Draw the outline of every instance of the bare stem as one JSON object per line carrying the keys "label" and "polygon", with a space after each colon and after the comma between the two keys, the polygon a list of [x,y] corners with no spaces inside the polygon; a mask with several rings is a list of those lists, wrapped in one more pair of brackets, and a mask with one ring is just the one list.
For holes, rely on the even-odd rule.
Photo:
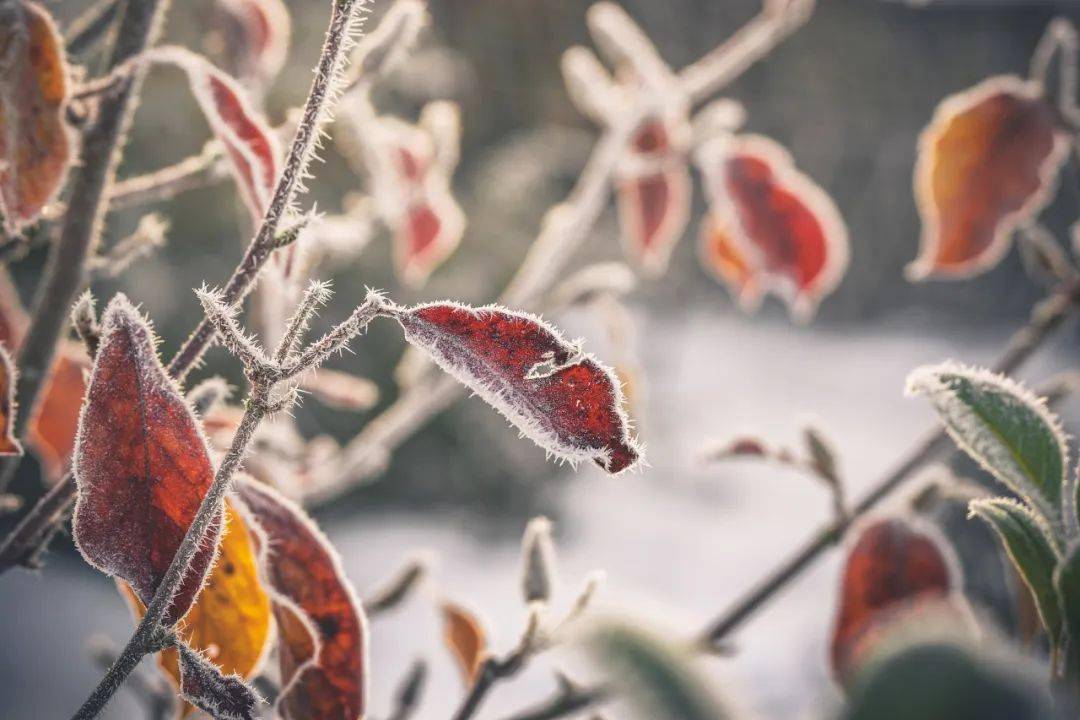
{"label": "bare stem", "polygon": [[202,152],[147,174],[126,178],[115,183],[109,197],[110,209],[122,209],[167,200],[189,190],[200,188],[229,177],[224,168],[220,145],[211,142]]}
{"label": "bare stem", "polygon": [[[704,628],[696,642],[703,651],[714,649],[734,631],[764,607],[827,550],[838,542],[853,522],[873,509],[928,462],[950,450],[951,442],[943,430],[935,429],[918,442],[901,462],[883,477],[848,513],[817,531],[746,594]],[[1080,303],[1080,285],[1071,283],[1038,304],[1033,310],[1029,322],[1012,336],[1005,350],[993,367],[995,373],[1012,374],[1037,351]],[[549,720],[566,716],[590,706],[609,695],[607,688],[564,688],[555,698],[505,720]]]}

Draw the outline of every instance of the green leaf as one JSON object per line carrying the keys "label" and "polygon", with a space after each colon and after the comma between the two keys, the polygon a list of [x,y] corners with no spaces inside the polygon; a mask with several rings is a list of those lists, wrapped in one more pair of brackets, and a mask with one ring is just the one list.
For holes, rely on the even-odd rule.
{"label": "green leaf", "polygon": [[1039,511],[1056,529],[1061,523],[1061,500],[1066,479],[1067,444],[1057,418],[1047,410],[1044,402],[1010,379],[982,370],[946,362],[942,365],[917,369],[908,378],[907,393],[930,398],[950,435],[959,446],[997,479]]}
{"label": "green leaf", "polygon": [[1060,638],[1062,618],[1054,583],[1054,572],[1060,558],[1049,531],[1044,522],[1028,508],[1014,500],[1003,498],[973,500],[969,505],[970,514],[981,518],[989,524],[999,537],[1012,563],[1031,592],[1043,623],[1052,642],[1056,646]]}
{"label": "green leaf", "polygon": [[1067,652],[1065,660],[1065,678],[1075,691],[1080,689],[1080,545],[1073,545],[1058,565],[1053,576],[1053,581],[1062,612],[1063,624],[1067,641]]}
{"label": "green leaf", "polygon": [[840,717],[844,720],[952,720],[959,718],[977,718],[981,720],[1044,720],[1055,716],[1049,696],[1044,690],[1040,670],[1032,661],[1016,656],[997,657],[1005,651],[977,653],[975,648],[938,640],[906,645],[876,659],[859,676]]}
{"label": "green leaf", "polygon": [[724,720],[728,715],[692,665],[693,659],[688,648],[674,645],[656,635],[625,622],[609,621],[594,629],[585,640],[586,647],[610,672],[612,679],[635,701],[641,717],[651,720]]}

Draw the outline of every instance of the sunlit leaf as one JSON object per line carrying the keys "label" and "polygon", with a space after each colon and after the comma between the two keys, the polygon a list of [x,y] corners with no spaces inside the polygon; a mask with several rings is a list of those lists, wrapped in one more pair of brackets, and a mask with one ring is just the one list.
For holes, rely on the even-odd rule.
{"label": "sunlit leaf", "polygon": [[15,401],[15,387],[16,377],[14,365],[6,349],[0,344],[0,456],[20,456],[24,453],[20,444],[13,434],[13,425],[15,421],[16,406]]}
{"label": "sunlit leaf", "polygon": [[711,211],[702,230],[700,258],[707,269],[725,283],[744,309],[755,310],[765,292],[773,292],[786,302],[794,319],[804,322],[812,317],[822,299],[838,286],[847,268],[849,255],[847,228],[832,199],[814,181],[797,169],[789,153],[767,137],[742,135],[715,140],[704,145],[698,153],[698,163],[706,180]]}
{"label": "sunlit leaf", "polygon": [[994,531],[1000,539],[1011,561],[1033,597],[1041,620],[1053,645],[1057,645],[1062,625],[1062,619],[1053,579],[1058,556],[1050,530],[1043,521],[1030,510],[1019,503],[1005,498],[973,500],[969,505],[970,513],[984,520]]}
{"label": "sunlit leaf", "polygon": [[258,716],[255,711],[261,700],[250,687],[238,676],[222,674],[220,668],[203,655],[194,651],[182,642],[177,648],[181,680],[180,689],[182,697],[217,720],[255,720]]}
{"label": "sunlit leaf", "polygon": [[908,378],[908,394],[928,396],[950,435],[959,446],[997,479],[1036,508],[1053,527],[1061,526],[1061,498],[1065,480],[1068,448],[1058,420],[1046,407],[1044,402],[1010,379],[987,371],[951,363],[916,369]]}
{"label": "sunlit leaf", "polygon": [[485,631],[476,616],[462,606],[451,602],[445,602],[440,606],[443,620],[443,634],[445,643],[457,662],[466,686],[471,686],[475,681],[487,655],[487,640]]}
{"label": "sunlit leaf", "polygon": [[63,341],[60,346],[40,401],[28,427],[28,441],[41,462],[47,478],[54,482],[59,480],[69,470],[75,446],[80,411],[87,387],[87,373],[92,365],[82,344],[74,341]]}
{"label": "sunlit leaf", "polygon": [[576,345],[566,342],[555,329],[534,316],[494,306],[475,308],[449,303],[433,303],[400,310],[396,315],[409,341],[427,351],[439,365],[507,417],[515,427],[557,458],[571,461],[592,460],[611,473],[619,473],[639,461],[639,448],[630,434],[629,423],[623,409],[622,391],[612,372]]}
{"label": "sunlit leaf", "polygon": [[[123,295],[116,295],[104,314],[100,345],[80,421],[74,466],[78,489],[73,526],[75,541],[88,562],[102,571],[127,581],[143,604],[149,604],[197,512],[214,476],[206,441],[194,415],[160,363],[155,347],[156,341],[146,321]],[[220,531],[220,519],[210,529],[165,615],[168,624],[182,618],[191,606],[212,563]]]}
{"label": "sunlit leaf", "polygon": [[653,119],[642,124],[631,140],[630,148],[618,168],[617,195],[621,235],[627,254],[647,275],[659,276],[666,270],[672,250],[682,236],[689,218],[691,195],[691,182],[685,158],[668,124],[659,119]]}
{"label": "sunlit leaf", "polygon": [[608,621],[593,630],[585,639],[585,644],[609,673],[615,683],[637,701],[634,707],[639,711],[634,716],[653,720],[722,720],[730,715],[710,689],[708,683],[693,666],[694,659],[688,648],[676,646],[656,634],[624,621]]}
{"label": "sunlit leaf", "polygon": [[1013,231],[1024,221],[1035,216],[1051,199],[1057,175],[1067,156],[1070,143],[1040,85],[1012,76],[994,77],[942,101],[920,138],[915,176],[915,194],[923,224],[919,256],[907,269],[908,278],[915,280],[931,277],[962,278],[975,275],[995,266],[1007,253]]}
{"label": "sunlit leaf", "polygon": [[70,83],[62,39],[49,13],[38,3],[14,0],[0,5],[0,210],[9,228],[15,229],[37,217],[59,190],[72,160],[74,140],[64,118]]}
{"label": "sunlit leaf", "polygon": [[277,76],[287,58],[291,29],[291,19],[287,8],[281,0],[215,0],[225,29],[225,52],[229,60],[228,66],[241,78],[250,78],[264,85]]}
{"label": "sunlit leaf", "polygon": [[362,717],[367,699],[367,638],[366,619],[342,570],[338,556],[328,541],[301,509],[268,487],[246,478],[238,478],[236,492],[263,535],[260,541],[264,576],[281,636],[280,655],[282,686],[276,709],[288,720],[332,720]]}
{"label": "sunlit leaf", "polygon": [[944,548],[938,541],[899,518],[887,518],[873,521],[857,530],[857,539],[847,557],[841,581],[839,605],[831,642],[831,667],[838,680],[845,682],[857,667],[861,658],[872,645],[877,632],[900,614],[922,606],[931,606],[947,600],[960,584],[957,573]]}

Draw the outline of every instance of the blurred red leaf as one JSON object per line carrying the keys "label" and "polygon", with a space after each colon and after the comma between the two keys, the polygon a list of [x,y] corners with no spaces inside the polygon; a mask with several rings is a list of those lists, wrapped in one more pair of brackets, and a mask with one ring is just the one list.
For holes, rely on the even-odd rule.
{"label": "blurred red leaf", "polygon": [[49,13],[39,4],[17,0],[0,7],[0,151],[0,209],[8,226],[13,229],[35,219],[60,189],[72,160],[73,138],[63,116],[69,93],[69,77],[62,39]]}
{"label": "blurred red leaf", "polygon": [[672,250],[682,236],[689,218],[692,185],[683,153],[677,146],[667,125],[659,118],[643,123],[631,140],[631,148],[620,164],[618,171],[617,194],[621,235],[626,252],[643,271],[652,276],[659,276],[666,270]]}
{"label": "blurred red leaf", "polygon": [[876,631],[903,612],[908,612],[914,607],[936,605],[946,600],[959,583],[951,561],[939,541],[899,517],[875,520],[857,530],[857,540],[848,555],[842,576],[840,601],[831,643],[831,661],[834,674],[841,681],[847,679],[858,664],[859,657],[867,650]]}
{"label": "blurred red leaf", "polygon": [[909,279],[970,277],[993,267],[1006,255],[1014,229],[1041,210],[1050,201],[1057,176],[1068,155],[1069,141],[1040,85],[1012,76],[994,77],[942,101],[920,137],[915,175],[915,194],[923,224],[919,257],[906,268]]}
{"label": "blurred red leaf", "polygon": [[287,8],[281,0],[216,0],[219,24],[225,28],[225,52],[228,59],[228,65],[238,76],[265,84],[277,76],[287,58],[291,29],[291,19]]}
{"label": "blurred red leaf", "polygon": [[15,418],[15,370],[9,354],[4,347],[0,344],[0,456],[20,456],[24,453],[20,444],[13,434],[13,426]]}
{"label": "blurred red leaf", "polygon": [[181,48],[169,47],[154,52],[155,59],[175,64],[186,72],[193,93],[210,125],[215,136],[224,146],[241,195],[256,224],[260,222],[271,200],[279,171],[280,153],[277,138],[260,113],[251,107],[242,88],[230,77],[216,68],[204,58]]}
{"label": "blurred red leaf", "polygon": [[433,303],[402,310],[396,315],[409,341],[426,350],[440,366],[498,410],[525,435],[556,457],[572,461],[593,460],[610,473],[619,473],[639,461],[639,449],[630,432],[619,383],[612,372],[576,346],[565,341],[556,330],[536,317],[495,306],[475,308],[449,303]]}
{"label": "blurred red leaf", "polygon": [[460,668],[466,686],[471,686],[476,679],[487,653],[487,639],[483,627],[475,615],[465,608],[455,603],[445,602],[441,606],[444,629],[444,639],[447,647],[452,653]]}
{"label": "blurred red leaf", "polygon": [[339,559],[329,542],[300,508],[267,486],[242,477],[237,483],[236,492],[264,536],[260,541],[266,583],[271,592],[273,608],[281,636],[280,657],[283,690],[278,701],[278,710],[288,720],[333,720],[362,717],[366,703],[367,643],[366,619],[341,568]]}
{"label": "blurred red leaf", "polygon": [[[123,295],[117,295],[105,311],[99,348],[80,421],[74,466],[78,489],[73,525],[75,541],[89,564],[128,582],[142,603],[149,604],[195,516],[214,475],[205,440],[196,418],[161,364],[155,349],[155,339],[145,320]],[[221,529],[220,517],[195,557],[166,614],[164,622],[172,624],[184,616],[196,598],[213,561]]]}
{"label": "blurred red leaf", "polygon": [[847,229],[834,203],[820,187],[796,168],[790,155],[778,144],[762,136],[744,135],[720,139],[704,145],[699,155],[699,165],[707,180],[711,211],[702,233],[700,257],[704,266],[729,287],[745,309],[755,310],[765,292],[771,291],[785,300],[794,319],[805,321],[812,317],[821,299],[835,289],[847,268],[849,254]]}

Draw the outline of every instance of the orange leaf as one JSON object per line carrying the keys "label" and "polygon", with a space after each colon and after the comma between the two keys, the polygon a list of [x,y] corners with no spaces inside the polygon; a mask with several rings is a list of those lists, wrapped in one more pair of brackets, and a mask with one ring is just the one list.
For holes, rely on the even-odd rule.
{"label": "orange leaf", "polygon": [[831,644],[831,661],[834,674],[841,681],[848,679],[880,628],[899,615],[918,607],[936,606],[960,586],[958,573],[944,546],[934,538],[899,518],[878,519],[857,531],[857,540],[848,555],[842,578],[840,602]]}
{"label": "orange leaf", "polygon": [[[78,491],[73,522],[74,538],[86,561],[104,572],[127,581],[144,604],[149,604],[174,557],[214,477],[207,444],[196,418],[157,357],[154,336],[145,320],[123,295],[117,295],[105,311],[99,348],[81,417],[74,464]],[[197,551],[163,621],[170,624],[183,617],[194,602],[212,563],[221,529],[220,516]]]}
{"label": "orange leaf", "polygon": [[19,456],[23,455],[23,449],[13,434],[13,425],[15,417],[15,371],[10,356],[4,347],[0,344],[0,456]]}
{"label": "orange leaf", "polygon": [[28,441],[41,461],[46,477],[53,482],[58,481],[68,471],[74,450],[80,411],[87,385],[86,375],[92,364],[83,346],[79,342],[65,341],[61,345],[40,400],[28,428]]}
{"label": "orange leaf", "polygon": [[[226,525],[222,536],[218,558],[198,599],[181,621],[178,631],[181,637],[190,647],[203,652],[225,674],[235,674],[249,680],[259,672],[267,649],[271,626],[270,601],[259,581],[255,550],[256,546],[241,515],[228,501],[225,510]],[[178,690],[181,685],[176,649],[168,649],[159,654],[158,662]],[[139,619],[144,613],[144,607],[126,583],[119,581],[118,585]],[[192,709],[186,707],[184,716]]]}
{"label": "orange leaf", "polygon": [[333,720],[362,716],[366,705],[367,645],[366,619],[351,586],[345,578],[336,552],[304,511],[269,487],[247,478],[238,478],[236,489],[238,496],[263,534],[259,541],[263,571],[282,639],[280,653],[282,691],[276,709],[288,720]]}
{"label": "orange leaf", "polygon": [[39,4],[17,0],[6,4],[0,12],[0,151],[0,209],[8,226],[13,230],[35,219],[60,189],[71,162],[73,141],[64,116],[69,90],[69,78],[62,39],[49,13]]}
{"label": "orange leaf", "polygon": [[449,602],[444,602],[441,607],[444,624],[444,639],[447,646],[459,664],[466,685],[470,686],[475,680],[487,654],[486,634],[478,620],[471,612],[459,605]]}
{"label": "orange leaf", "polygon": [[1012,76],[994,77],[942,101],[920,138],[914,179],[916,200],[923,223],[919,257],[906,268],[909,279],[972,277],[993,267],[1006,255],[1014,229],[1036,215],[1051,200],[1057,176],[1068,155],[1069,141],[1058,123],[1054,109],[1046,102],[1040,85]]}
{"label": "orange leaf", "polygon": [[820,187],[795,167],[792,157],[780,145],[762,136],[745,135],[718,139],[704,145],[698,154],[698,162],[707,181],[711,212],[702,233],[701,260],[709,270],[729,287],[744,309],[755,310],[764,292],[773,292],[785,300],[793,317],[801,322],[811,318],[822,298],[834,291],[847,269],[849,252],[847,229],[834,203]]}

